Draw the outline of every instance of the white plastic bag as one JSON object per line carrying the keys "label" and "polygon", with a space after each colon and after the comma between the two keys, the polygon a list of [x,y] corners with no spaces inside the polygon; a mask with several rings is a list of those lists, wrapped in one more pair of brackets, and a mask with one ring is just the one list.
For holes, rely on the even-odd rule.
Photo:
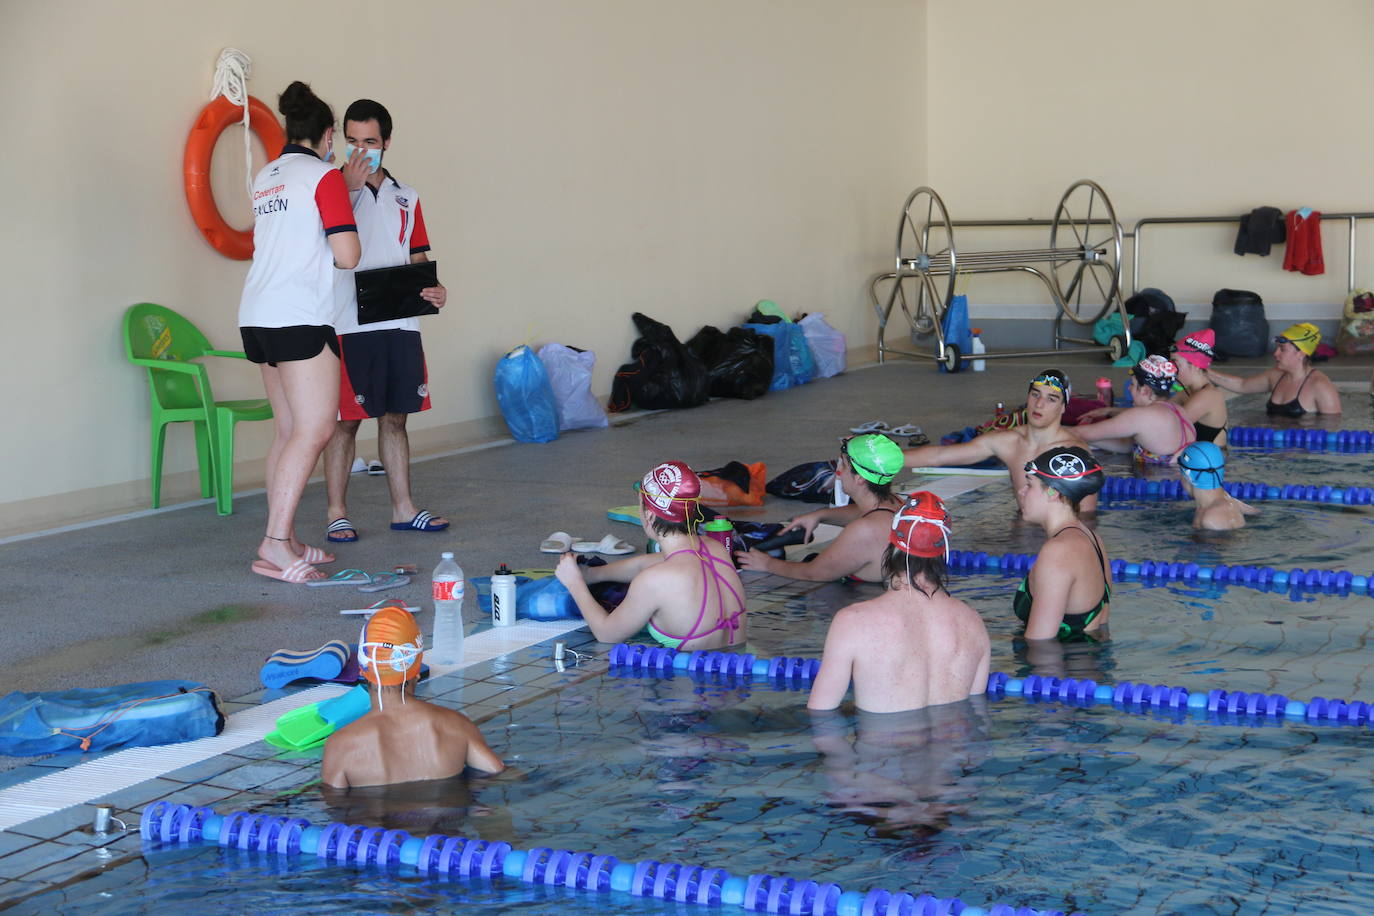
{"label": "white plastic bag", "polygon": [[813,313],[806,316],[799,321],[814,357],[817,370],[817,377],[825,378],[834,376],[844,372],[846,368],[847,340],[844,334],[828,324],[821,313]]}
{"label": "white plastic bag", "polygon": [[560,430],[608,426],[608,418],[599,400],[593,396],[590,389],[594,364],[596,359],[594,352],[574,349],[557,343],[550,343],[539,349],[538,354],[547,371],[557,404]]}

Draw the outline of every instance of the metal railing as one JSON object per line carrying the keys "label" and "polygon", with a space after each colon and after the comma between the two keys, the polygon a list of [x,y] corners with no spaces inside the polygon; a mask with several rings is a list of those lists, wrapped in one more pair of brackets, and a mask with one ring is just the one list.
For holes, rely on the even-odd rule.
{"label": "metal railing", "polygon": [[[1138,220],[1129,235],[1132,241],[1132,280],[1131,287],[1132,293],[1139,292],[1142,229],[1149,225],[1214,224],[1238,224],[1243,217],[1236,215],[1226,216],[1149,217]],[[1318,217],[1322,221],[1339,220],[1347,222],[1347,240],[1348,262],[1347,292],[1351,294],[1356,288],[1356,251],[1357,223],[1361,220],[1374,219],[1374,212],[1323,213]]]}

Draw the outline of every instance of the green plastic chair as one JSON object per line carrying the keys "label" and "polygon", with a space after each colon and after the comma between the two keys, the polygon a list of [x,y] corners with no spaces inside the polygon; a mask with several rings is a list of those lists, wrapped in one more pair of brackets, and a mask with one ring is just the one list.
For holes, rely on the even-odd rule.
{"label": "green plastic chair", "polygon": [[267,420],[274,416],[267,399],[215,401],[206,366],[195,360],[207,356],[247,359],[243,352],[213,349],[202,332],[184,317],[160,305],[143,303],[131,306],[124,315],[123,334],[128,361],[146,369],[150,392],[151,416],[151,485],[152,507],[159,507],[166,424],[190,420],[194,425],[202,497],[215,496],[218,515],[232,514],[232,482],[234,455],[234,425],[240,421]]}

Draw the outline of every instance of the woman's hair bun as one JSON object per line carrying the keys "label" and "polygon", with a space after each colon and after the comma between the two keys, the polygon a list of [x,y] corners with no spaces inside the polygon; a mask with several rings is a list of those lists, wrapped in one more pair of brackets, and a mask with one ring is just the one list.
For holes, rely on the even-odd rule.
{"label": "woman's hair bun", "polygon": [[279,112],[289,118],[306,114],[319,101],[308,84],[298,80],[291,83],[280,95],[278,107]]}

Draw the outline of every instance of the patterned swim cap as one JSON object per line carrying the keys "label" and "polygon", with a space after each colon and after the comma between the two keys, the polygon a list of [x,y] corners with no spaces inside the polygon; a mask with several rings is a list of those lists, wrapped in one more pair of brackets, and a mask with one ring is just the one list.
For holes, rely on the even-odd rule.
{"label": "patterned swim cap", "polygon": [[364,625],[359,638],[358,659],[365,678],[371,683],[386,686],[395,686],[420,677],[423,642],[417,622],[410,613],[399,607],[387,606],[374,613]]}
{"label": "patterned swim cap", "polygon": [[1084,448],[1073,446],[1061,446],[1045,451],[1024,466],[1025,472],[1036,476],[1047,486],[1061,493],[1075,506],[1085,498],[1100,491],[1105,483],[1105,475],[1099,462]]}
{"label": "patterned swim cap", "polygon": [[891,544],[908,555],[927,558],[944,557],[947,561],[949,551],[950,517],[939,497],[928,491],[919,491],[911,494],[904,505],[895,513],[889,538]]}
{"label": "patterned swim cap", "polygon": [[641,504],[650,513],[667,522],[675,524],[684,524],[698,520],[701,516],[699,504],[702,489],[700,479],[694,471],[681,461],[669,461],[657,465],[644,476],[640,485]]}
{"label": "patterned swim cap", "polygon": [[1173,362],[1162,356],[1156,355],[1150,355],[1138,363],[1132,370],[1134,376],[1139,383],[1166,397],[1170,393],[1177,376],[1177,367]]}
{"label": "patterned swim cap", "polygon": [[1071,395],[1072,388],[1069,377],[1062,370],[1052,368],[1044,370],[1031,380],[1029,388],[1038,384],[1056,388],[1062,393],[1066,401]]}

